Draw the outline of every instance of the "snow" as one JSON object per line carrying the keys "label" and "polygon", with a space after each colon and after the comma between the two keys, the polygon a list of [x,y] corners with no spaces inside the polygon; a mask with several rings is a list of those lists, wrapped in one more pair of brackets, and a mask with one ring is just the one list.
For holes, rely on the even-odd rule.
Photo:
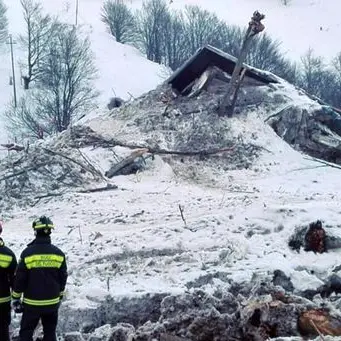
{"label": "snow", "polygon": [[[194,181],[184,181],[162,158],[156,157],[153,168],[141,174],[115,177],[118,190],[88,194],[69,194],[40,203],[35,206],[3,213],[4,226],[3,239],[18,254],[34,236],[30,224],[34,217],[45,214],[51,217],[56,226],[52,236],[53,242],[67,254],[70,275],[66,292],[65,305],[75,308],[95,307],[109,296],[132,296],[144,293],[163,292],[179,293],[187,290],[187,284],[202,275],[219,271],[227,273],[235,281],[251,280],[254,274],[267,274],[276,269],[281,269],[290,276],[297,290],[315,289],[339,262],[341,251],[333,251],[320,255],[311,252],[295,253],[288,248],[287,242],[296,227],[304,226],[317,219],[333,227],[337,235],[341,210],[341,193],[340,170],[328,167],[317,169],[318,164],[293,149],[276,135],[269,126],[259,123],[265,113],[255,111],[246,117],[231,118],[236,133],[256,136],[254,142],[272,151],[263,154],[252,169],[225,172],[206,168],[196,169],[202,177],[199,185]],[[339,51],[335,42],[341,33],[338,15],[340,4],[336,1],[329,1],[327,6],[323,6],[323,1],[293,1],[287,8],[272,0],[195,0],[174,0],[174,6],[181,7],[186,4],[198,4],[215,11],[230,22],[244,25],[255,8],[267,13],[267,32],[283,40],[283,47],[291,58],[298,58],[310,45],[320,54],[330,58]],[[128,98],[130,92],[134,97],[155,87],[164,77],[166,69],[148,61],[134,48],[118,44],[106,33],[97,16],[101,1],[80,1],[80,21],[89,30],[100,76],[96,86],[102,91],[100,109],[87,118],[98,131],[105,134],[125,133],[127,126],[110,126],[105,115],[98,116],[111,94]],[[0,102],[3,107],[9,100],[12,90],[7,81],[10,67],[7,51],[1,56],[0,71],[2,80]],[[83,151],[103,172],[110,165],[108,154],[84,147]],[[295,104],[310,107],[316,105],[283,81],[282,90]],[[7,0],[12,32],[20,32],[18,14],[19,0]],[[66,12],[63,6],[68,2],[53,0],[43,2],[49,11],[61,11],[66,19],[73,19],[73,3]],[[139,135],[131,130],[127,139],[136,142]],[[181,219],[179,205],[183,206],[186,225]],[[19,48],[15,47],[16,59],[23,58]],[[2,133],[0,142],[6,142],[6,137]],[[123,153],[119,147],[114,152]]]}
{"label": "snow", "polygon": [[[340,169],[324,167],[293,149],[273,132],[263,121],[271,112],[251,111],[248,115],[231,117],[231,134],[235,136],[242,135],[245,140],[267,149],[250,169],[226,171],[210,168],[202,164],[185,164],[183,172],[192,170],[196,178],[186,180],[157,155],[149,169],[136,175],[118,176],[112,179],[119,189],[97,193],[73,193],[41,202],[35,206],[4,213],[4,239],[18,254],[33,237],[30,223],[34,217],[45,214],[51,217],[56,226],[52,239],[67,255],[70,275],[64,305],[77,309],[94,308],[109,297],[134,296],[149,293],[177,293],[185,291],[201,276],[218,272],[227,273],[229,278],[235,281],[253,280],[254,275],[269,276],[275,269],[281,269],[291,278],[296,290],[314,289],[319,286],[338,264],[340,250],[334,250],[324,254],[305,252],[297,253],[288,248],[288,239],[297,227],[304,226],[319,218],[335,236],[339,236],[339,217],[341,210]],[[86,121],[98,133],[114,137],[125,133],[126,140],[137,141],[135,127],[124,126],[124,122],[109,115],[102,115]],[[80,150],[102,173],[109,168],[114,154],[124,157],[130,152],[121,147],[106,150],[87,147]],[[282,82],[277,86],[280,92],[291,98],[293,103],[312,109],[315,103],[299,93],[289,84]],[[207,290],[213,290],[214,285],[229,286],[226,282],[217,281],[207,286]],[[181,218],[179,204],[183,207],[185,222]]]}
{"label": "snow", "polygon": [[[80,1],[78,25],[81,30],[88,34],[91,42],[91,48],[95,56],[95,64],[98,71],[98,76],[94,86],[100,93],[98,104],[101,111],[105,110],[110,98],[117,96],[127,100],[137,97],[152,89],[169,76],[169,70],[165,67],[147,60],[140,51],[130,46],[117,43],[113,37],[109,34],[100,19],[101,1]],[[9,83],[9,78],[12,74],[9,44],[6,44],[0,52],[0,76],[2,80],[0,84],[0,97],[1,115],[8,104],[13,98],[13,90]],[[54,15],[58,15],[61,20],[70,24],[75,24],[75,2],[60,0],[47,0],[41,2],[45,11]],[[9,23],[9,33],[12,34],[15,42],[17,36],[25,30],[24,23],[21,12],[20,0],[4,0],[8,8],[7,12]],[[20,82],[20,63],[25,59],[25,53],[18,44],[14,44],[15,73],[18,99],[24,91]],[[8,138],[4,121],[0,119],[0,143],[8,143]]]}
{"label": "snow", "polygon": [[218,16],[229,23],[245,27],[254,11],[257,10],[266,15],[264,22],[266,31],[269,35],[282,42],[282,49],[286,54],[290,58],[297,61],[310,48],[314,49],[317,55],[325,57],[329,60],[337,55],[341,51],[339,46],[335,43],[339,38],[341,34],[341,20],[338,14],[341,6],[339,1],[327,0],[291,0],[287,6],[283,5],[281,0],[213,0],[209,1],[203,0],[174,0],[172,5],[176,8],[183,8],[184,5],[198,5],[211,11],[216,12]]}
{"label": "snow", "polygon": [[[51,216],[56,226],[52,240],[67,253],[70,275],[65,304],[85,306],[91,306],[106,299],[107,295],[119,296],[155,292],[179,292],[186,289],[186,284],[202,275],[219,271],[228,272],[231,279],[238,281],[251,279],[254,273],[265,274],[279,268],[292,278],[296,289],[316,288],[321,282],[320,276],[324,277],[338,264],[339,250],[320,255],[292,252],[287,245],[287,240],[296,227],[305,225],[314,220],[319,219],[335,227],[339,224],[341,186],[339,181],[340,171],[332,168],[313,168],[297,171],[297,168],[314,167],[316,163],[304,159],[302,155],[292,149],[272,132],[257,128],[256,121],[251,118],[242,122],[245,129],[255,128],[262,141],[277,154],[265,154],[258,162],[259,171],[247,170],[219,173],[220,186],[198,185],[193,182],[184,182],[159,158],[152,169],[137,175],[115,177],[118,190],[91,194],[70,194],[35,207],[13,212],[12,219],[5,219],[3,238],[18,253],[33,236],[29,225],[34,216],[45,214]],[[88,158],[99,161],[104,154],[96,155],[96,150],[84,149]],[[247,188],[252,193],[232,192],[231,186]],[[186,227],[181,219],[178,206],[183,205]],[[274,136],[270,144],[264,137]],[[103,163],[103,169],[109,165]]]}

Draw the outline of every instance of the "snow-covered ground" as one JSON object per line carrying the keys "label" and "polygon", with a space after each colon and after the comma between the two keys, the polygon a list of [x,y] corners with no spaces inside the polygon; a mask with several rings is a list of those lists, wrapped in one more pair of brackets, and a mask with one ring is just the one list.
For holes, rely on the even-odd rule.
{"label": "snow-covered ground", "polygon": [[[102,300],[109,294],[115,296],[154,292],[178,292],[186,289],[185,284],[201,275],[218,271],[228,271],[234,280],[249,280],[254,272],[260,274],[279,269],[292,276],[296,289],[312,289],[321,284],[318,275],[324,275],[339,264],[340,251],[334,251],[317,255],[311,252],[299,254],[290,250],[287,245],[288,238],[296,226],[305,226],[312,221],[319,219],[335,229],[340,226],[341,197],[340,170],[328,168],[313,168],[319,164],[304,160],[299,154],[287,152],[282,158],[262,160],[268,171],[237,171],[224,173],[226,180],[220,187],[185,183],[172,172],[169,166],[159,160],[153,172],[142,173],[138,176],[122,176],[114,179],[120,189],[102,193],[69,195],[22,211],[18,210],[13,214],[13,219],[6,221],[3,237],[18,253],[33,236],[30,226],[33,217],[43,214],[51,216],[56,226],[52,239],[67,253],[70,272],[67,295],[70,304],[83,306],[92,301]],[[182,221],[178,206],[183,205],[187,227]],[[315,274],[311,275],[308,270],[314,270]]]}
{"label": "snow-covered ground", "polygon": [[[247,117],[231,119],[241,133],[254,131],[258,143],[272,153],[265,152],[252,169],[230,171],[216,170],[188,164],[188,170],[199,175],[200,181],[186,181],[166,163],[156,156],[153,168],[137,175],[121,176],[114,178],[119,189],[106,192],[69,194],[40,202],[36,206],[3,213],[4,223],[3,238],[18,254],[33,237],[30,224],[35,217],[44,214],[51,216],[56,226],[52,239],[67,255],[70,275],[64,305],[72,307],[94,307],[108,296],[130,296],[153,292],[182,292],[188,288],[187,284],[208,273],[223,271],[236,281],[250,279],[254,273],[263,274],[276,269],[283,269],[292,279],[296,289],[313,289],[321,284],[320,276],[324,277],[339,263],[340,251],[332,251],[322,254],[292,252],[286,244],[295,228],[319,219],[338,236],[341,210],[341,186],[339,169],[324,167],[295,151],[277,136],[268,125],[260,124],[258,112]],[[288,56],[298,58],[311,46],[321,55],[332,57],[338,52],[337,39],[341,34],[338,16],[339,2],[329,0],[325,6],[322,1],[294,1],[287,7],[274,0],[210,0],[173,0],[173,5],[180,7],[186,4],[199,4],[217,12],[232,23],[245,25],[254,9],[258,9],[267,15],[267,31],[283,41],[283,48],[288,51]],[[103,93],[100,104],[103,108],[109,96],[115,94],[128,99],[130,93],[136,96],[154,87],[165,75],[165,69],[148,61],[135,49],[118,44],[107,34],[98,16],[102,1],[80,0],[79,23],[89,29],[100,75],[97,86]],[[8,84],[10,61],[8,51],[1,56],[0,71],[2,82],[0,88],[0,102],[3,108],[10,98],[12,89]],[[72,1],[46,0],[43,5],[50,11],[61,13],[72,22],[74,15]],[[20,32],[18,0],[7,0],[11,32]],[[101,126],[94,121],[98,132],[107,134],[115,129],[104,121]],[[89,151],[89,155],[97,160],[100,168],[107,161],[95,151]],[[17,61],[23,56],[16,45],[15,54]],[[179,204],[183,207],[186,225],[181,218]],[[217,279],[215,285],[226,285]],[[7,142],[2,133],[0,142]],[[130,135],[132,142],[136,135]],[[140,5],[136,0],[133,5]]]}
{"label": "snow-covered ground", "polygon": [[[152,168],[136,175],[119,176],[112,179],[119,189],[95,194],[69,194],[41,202],[31,208],[18,209],[6,216],[4,238],[18,253],[32,237],[31,219],[44,213],[51,216],[56,226],[52,239],[67,253],[70,273],[65,304],[74,307],[91,307],[103,301],[110,295],[115,297],[139,295],[143,293],[168,292],[174,293],[185,291],[189,282],[203,275],[220,271],[228,273],[230,278],[236,281],[250,280],[254,274],[265,274],[279,268],[291,277],[296,290],[316,289],[339,262],[340,251],[331,251],[325,254],[297,253],[288,248],[288,239],[297,227],[307,226],[310,222],[321,219],[328,232],[338,235],[339,217],[341,210],[341,196],[340,169],[325,167],[294,150],[278,136],[262,119],[271,113],[256,111],[248,115],[230,119],[232,132],[264,148],[264,153],[250,169],[226,171],[207,167],[205,163],[185,164],[182,172],[176,171],[159,157],[154,160]],[[119,120],[105,115],[87,122],[97,133],[118,137],[116,130],[123,129]],[[109,165],[107,155],[95,149],[88,148],[81,151],[104,173]],[[306,109],[318,105],[304,96],[295,96],[294,88],[288,85],[280,90]],[[124,127],[128,141],[137,138],[133,128]],[[183,207],[186,225],[180,216],[179,205]],[[217,280],[214,286],[225,285]]]}
{"label": "snow-covered ground", "polygon": [[[338,1],[307,0],[292,1],[285,7],[280,0],[175,0],[169,5],[176,9],[183,9],[185,5],[199,5],[218,14],[218,16],[230,23],[245,26],[254,10],[260,10],[266,14],[266,32],[281,41],[283,50],[289,58],[297,61],[311,46],[317,54],[329,59],[333,58],[340,50],[337,41],[341,34],[341,20],[339,15],[340,5]],[[104,108],[111,96],[118,96],[128,99],[132,96],[136,97],[154,87],[168,76],[167,69],[145,59],[140,52],[133,48],[119,44],[106,32],[106,28],[100,19],[100,14],[103,0],[78,0],[79,6],[77,23],[89,32],[93,50],[96,57],[96,65],[99,71],[99,77],[96,83],[96,87],[101,93],[99,104],[100,109]],[[13,96],[13,90],[9,83],[9,79],[11,75],[11,65],[9,44],[1,48],[0,59],[0,74],[2,81],[0,85],[0,105],[3,111]],[[66,0],[43,0],[42,4],[47,12],[58,16],[72,25],[76,22],[76,1]],[[14,38],[25,29],[21,11],[20,0],[4,0],[8,8],[9,32]],[[20,63],[24,58],[24,54],[17,43],[14,47],[14,53],[18,98],[22,92],[22,87],[20,83]],[[1,143],[8,142],[3,120],[0,119]],[[140,8],[142,0],[127,0],[127,4],[135,8]]]}
{"label": "snow-covered ground", "polygon": [[[95,64],[98,70],[98,76],[95,85],[100,94],[98,104],[101,111],[106,110],[106,105],[111,97],[117,96],[127,100],[140,95],[152,89],[170,75],[168,68],[147,60],[140,51],[130,46],[119,44],[106,30],[100,19],[100,12],[102,1],[80,1],[79,7],[78,24],[90,37],[92,50],[95,56]],[[13,98],[13,87],[8,83],[12,74],[10,48],[7,44],[0,49],[0,105],[1,109],[0,116],[8,104]],[[47,0],[42,2],[45,11],[57,16],[62,20],[71,24],[75,24],[75,2],[60,0]],[[9,33],[13,35],[13,39],[16,43],[16,37],[25,30],[20,3],[20,0],[4,0],[8,8],[7,14],[9,22]],[[24,92],[21,83],[21,74],[20,65],[25,59],[25,53],[18,44],[14,44],[14,57],[17,92],[17,99]],[[4,121],[0,118],[0,143],[7,143],[7,135]]]}

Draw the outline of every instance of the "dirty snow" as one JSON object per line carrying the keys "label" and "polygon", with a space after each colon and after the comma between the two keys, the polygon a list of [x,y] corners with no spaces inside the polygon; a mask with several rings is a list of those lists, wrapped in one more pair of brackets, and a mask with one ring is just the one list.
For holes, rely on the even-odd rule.
{"label": "dirty snow", "polygon": [[[254,142],[267,149],[250,169],[226,171],[210,168],[202,164],[184,164],[184,168],[199,174],[200,184],[192,179],[185,180],[157,155],[151,169],[135,175],[119,176],[112,179],[119,189],[106,192],[88,194],[76,193],[48,199],[33,207],[6,213],[4,238],[17,254],[32,237],[30,222],[36,215],[45,214],[51,216],[56,226],[52,239],[67,253],[70,272],[65,304],[74,307],[91,307],[105,300],[109,296],[131,296],[146,293],[181,292],[187,289],[188,283],[203,275],[219,271],[227,272],[230,278],[236,281],[251,280],[254,274],[266,275],[276,269],[281,269],[292,278],[296,290],[312,289],[318,287],[335,266],[339,265],[340,251],[336,250],[317,255],[310,252],[297,253],[290,250],[287,245],[288,238],[298,226],[305,226],[312,221],[320,219],[337,231],[341,209],[341,198],[340,169],[324,167],[294,150],[276,135],[269,126],[263,123],[263,113],[255,111],[247,116],[238,116],[231,119],[231,126],[245,136],[254,136]],[[109,155],[88,147],[82,150],[102,171],[107,170]],[[108,134],[115,121],[107,118],[107,124],[95,125],[98,133]],[[126,127],[127,140],[134,140],[134,131]],[[179,205],[183,206],[185,222],[181,219]],[[125,151],[121,148],[116,147],[117,154]],[[286,93],[290,96],[292,90],[289,86]],[[314,105],[312,101],[305,99],[307,104]]]}
{"label": "dirty snow", "polygon": [[[340,227],[341,199],[340,170],[320,165],[294,150],[274,133],[269,126],[260,123],[264,114],[256,111],[246,117],[235,117],[231,120],[235,129],[257,137],[254,142],[271,151],[263,153],[251,169],[225,171],[184,164],[204,176],[199,183],[186,181],[158,156],[154,162],[154,167],[145,172],[134,175],[116,177],[117,190],[88,194],[67,194],[61,197],[47,199],[32,207],[3,213],[4,227],[3,238],[18,255],[33,236],[30,224],[34,217],[44,214],[51,216],[56,226],[52,239],[67,255],[70,275],[64,305],[74,308],[94,308],[109,296],[131,296],[156,292],[184,292],[189,281],[195,281],[199,276],[218,271],[227,272],[231,279],[238,281],[250,280],[254,273],[262,275],[279,268],[291,277],[297,290],[316,288],[339,262],[341,251],[334,250],[319,256],[309,252],[299,254],[290,250],[286,243],[295,228],[319,219],[336,229]],[[145,60],[134,49],[116,44],[93,24],[94,45],[103,38],[103,46],[97,49],[102,79],[98,84],[108,97],[111,87],[122,96],[129,91],[136,95],[153,87],[162,71],[160,67]],[[310,34],[296,26],[304,24],[303,20],[294,20],[288,34],[295,35],[295,39],[287,39],[283,45],[298,57],[306,49],[302,41],[310,43]],[[253,1],[240,1],[230,11],[217,0],[211,0],[209,6],[239,18],[243,12],[242,23],[248,20],[250,11],[243,6],[255,6]],[[283,8],[287,15],[271,15],[269,6],[267,29],[276,28],[294,9],[303,15],[303,9],[294,2],[287,8]],[[124,126],[110,126],[102,116],[102,123],[95,126],[102,133],[121,131],[130,134],[127,139],[136,142],[138,135]],[[144,74],[152,75],[147,81],[135,82],[138,73],[134,71],[128,74],[130,80],[123,80],[117,70],[136,70],[137,65],[143,65]],[[108,160],[101,154],[89,148],[82,151],[94,160],[101,170],[108,169]],[[293,92],[293,87],[284,86],[283,90],[295,103],[311,106],[316,104]],[[325,13],[319,9],[323,1],[306,1],[306,16],[319,12],[322,19]],[[321,43],[321,52],[331,57],[336,51],[334,42],[326,47]],[[1,88],[1,104],[6,103],[11,89],[3,84]],[[86,22],[95,12],[83,12],[85,7],[80,7],[80,18]],[[330,32],[338,31],[339,25],[330,17]],[[12,16],[18,9],[12,0],[8,3]],[[82,5],[96,6],[101,2],[79,1]],[[186,224],[180,219],[179,204],[183,207]],[[49,6],[53,4],[62,9],[61,1],[45,1]],[[8,69],[3,68],[3,80],[7,79]],[[329,3],[334,13],[337,1]],[[173,0],[181,6],[185,1]],[[223,4],[234,4],[232,0]],[[271,4],[263,0],[260,4]],[[198,0],[194,3],[207,4]]]}

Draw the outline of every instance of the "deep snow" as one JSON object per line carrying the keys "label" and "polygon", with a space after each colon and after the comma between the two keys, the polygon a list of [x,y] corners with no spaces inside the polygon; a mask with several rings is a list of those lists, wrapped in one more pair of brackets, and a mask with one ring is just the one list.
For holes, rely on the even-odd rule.
{"label": "deep snow", "polygon": [[[339,262],[340,251],[332,251],[318,256],[311,252],[298,254],[288,249],[287,240],[294,229],[320,218],[335,234],[339,234],[341,206],[340,170],[328,167],[316,168],[319,164],[308,160],[275,135],[269,126],[260,124],[259,116],[265,113],[255,112],[246,117],[234,117],[231,122],[240,133],[251,136],[253,132],[257,135],[257,143],[271,151],[263,154],[252,169],[228,171],[187,164],[187,179],[191,170],[198,180],[186,180],[157,156],[153,168],[137,175],[120,176],[113,179],[120,189],[114,191],[90,194],[70,194],[44,201],[32,208],[18,208],[12,212],[3,212],[4,227],[3,238],[18,254],[33,237],[30,225],[34,217],[44,214],[51,216],[56,226],[52,238],[67,254],[70,273],[64,306],[75,308],[95,307],[108,296],[132,296],[150,292],[184,292],[189,281],[194,281],[201,275],[217,271],[228,272],[233,280],[250,280],[254,273],[262,275],[279,268],[292,278],[296,289],[315,288],[321,284],[320,277],[326,277]],[[97,87],[104,92],[101,104],[102,109],[114,88],[116,95],[126,97],[128,92],[136,96],[154,87],[164,76],[163,68],[144,59],[135,49],[115,43],[105,32],[96,15],[101,1],[80,0],[80,23],[89,25],[100,74]],[[339,4],[335,1],[329,1],[328,6],[321,10],[322,1],[293,2],[288,8],[269,0],[263,0],[256,3],[267,7],[267,31],[278,35],[292,56],[299,57],[313,43],[317,53],[331,57],[338,51],[334,38],[341,30],[337,19]],[[213,0],[209,2],[194,1],[229,16],[231,22],[245,24],[255,6],[254,0],[223,1]],[[104,116],[96,119],[91,124],[98,132],[109,134],[120,129],[127,133],[129,140],[136,141],[137,135],[124,126],[111,126]],[[8,85],[8,55],[4,54],[0,71],[3,79],[0,91],[2,108],[10,97],[12,89]],[[83,150],[104,172],[108,165],[107,159],[93,150]],[[309,107],[315,104],[304,97],[299,97],[290,85],[282,90],[296,102]],[[64,1],[51,0],[43,3],[50,10],[63,10]],[[18,0],[7,0],[10,18],[17,18]],[[9,19],[14,33],[19,31],[18,19]],[[183,205],[187,226],[181,219],[178,204]],[[174,4],[181,6],[191,1],[174,0]],[[281,28],[288,26],[287,17],[293,18],[287,31]],[[328,27],[329,31],[319,31],[319,25]],[[217,279],[214,286],[226,285]],[[321,23],[314,22],[318,12]],[[73,18],[71,3],[68,13]],[[0,142],[7,142],[3,134]],[[20,55],[16,47],[16,56]]]}
{"label": "deep snow", "polygon": [[[169,70],[165,67],[147,60],[140,51],[130,46],[117,43],[113,37],[107,32],[100,18],[101,1],[80,1],[78,25],[89,36],[91,43],[91,48],[95,57],[95,64],[98,71],[98,76],[94,86],[100,93],[98,104],[98,110],[105,110],[110,97],[117,96],[127,100],[137,97],[153,88],[169,76]],[[0,117],[8,104],[13,98],[13,88],[9,84],[9,79],[12,74],[9,44],[5,44],[0,51],[0,92]],[[75,21],[75,13],[74,2],[61,0],[47,0],[41,2],[45,11],[57,16],[63,21],[73,25]],[[13,41],[17,42],[17,36],[25,30],[24,22],[21,11],[20,0],[4,0],[8,8],[7,14],[9,22],[9,33],[13,35]],[[21,74],[20,65],[25,59],[25,53],[16,42],[14,46],[14,53],[15,73],[18,99],[23,92],[21,81]],[[8,143],[8,139],[4,121],[0,118],[0,143]]]}
{"label": "deep snow", "polygon": [[[286,242],[297,226],[304,226],[319,218],[330,232],[338,235],[341,189],[339,169],[324,167],[296,151],[278,137],[270,127],[262,122],[269,113],[260,110],[230,119],[232,133],[266,149],[250,169],[238,170],[225,170],[209,167],[208,163],[191,163],[186,160],[182,169],[172,167],[157,156],[151,169],[136,175],[114,177],[112,181],[118,186],[117,190],[94,194],[66,194],[61,197],[44,199],[35,206],[4,213],[5,223],[4,238],[18,253],[32,237],[30,222],[36,215],[45,214],[50,215],[57,226],[52,239],[67,253],[70,272],[65,304],[73,308],[94,306],[109,296],[138,295],[143,293],[164,292],[176,293],[186,290],[189,282],[196,280],[199,276],[218,271],[228,272],[231,279],[237,281],[250,280],[254,274],[266,274],[280,268],[291,277],[296,290],[312,289],[317,288],[337,264],[340,252],[334,250],[324,254],[304,253],[299,254],[290,250]],[[90,120],[86,123],[98,133],[117,138],[124,135],[127,141],[140,141],[133,126],[109,114]],[[81,150],[103,173],[108,169],[108,154],[101,150],[87,147]],[[318,105],[304,96],[295,98],[296,90],[285,82],[279,88],[295,101],[306,108]],[[186,226],[180,216],[179,205],[184,208]],[[114,149],[117,154],[128,153],[119,146]],[[225,285],[218,281],[215,286]]]}

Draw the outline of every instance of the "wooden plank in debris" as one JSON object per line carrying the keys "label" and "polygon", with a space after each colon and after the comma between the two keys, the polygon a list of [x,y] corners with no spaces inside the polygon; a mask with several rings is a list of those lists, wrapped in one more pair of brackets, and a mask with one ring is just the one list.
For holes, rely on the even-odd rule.
{"label": "wooden plank in debris", "polygon": [[337,316],[332,316],[329,312],[322,309],[310,309],[300,314],[298,322],[299,329],[302,335],[312,335],[319,336],[319,334],[335,336],[341,336],[341,319]]}
{"label": "wooden plank in debris", "polygon": [[9,151],[22,151],[26,148],[23,146],[21,146],[14,143],[10,143],[6,144],[1,144],[1,146],[6,148]]}
{"label": "wooden plank in debris", "polygon": [[117,173],[125,167],[133,163],[136,158],[141,156],[149,151],[147,148],[142,148],[132,152],[128,157],[122,160],[116,164],[111,167],[105,174],[106,177],[111,178],[117,174]]}

